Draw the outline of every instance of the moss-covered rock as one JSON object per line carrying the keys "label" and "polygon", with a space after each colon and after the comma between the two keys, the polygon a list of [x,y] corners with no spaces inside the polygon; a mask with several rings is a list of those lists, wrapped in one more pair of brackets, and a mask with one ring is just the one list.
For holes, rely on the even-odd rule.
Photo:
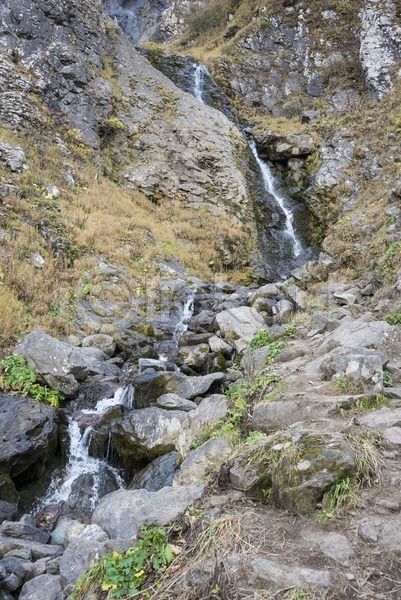
{"label": "moss-covered rock", "polygon": [[355,458],[352,448],[341,434],[322,434],[304,430],[287,433],[281,433],[263,438],[250,449],[235,459],[229,473],[231,484],[235,487],[247,491],[252,495],[261,499],[271,497],[275,505],[300,515],[313,513],[318,502],[320,502],[325,492],[334,484],[353,473],[355,469]]}

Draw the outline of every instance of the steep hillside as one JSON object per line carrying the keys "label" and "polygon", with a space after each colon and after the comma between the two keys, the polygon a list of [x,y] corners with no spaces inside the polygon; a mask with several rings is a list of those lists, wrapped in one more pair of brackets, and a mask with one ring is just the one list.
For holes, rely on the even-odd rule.
{"label": "steep hillside", "polygon": [[23,328],[27,317],[32,325],[65,332],[78,298],[106,280],[98,261],[112,262],[115,268],[122,269],[124,283],[113,287],[114,298],[134,296],[145,271],[153,281],[158,259],[177,259],[194,274],[205,276],[227,270],[246,272],[255,238],[253,207],[248,186],[247,146],[241,133],[228,120],[180,91],[136,53],[112,22],[102,13],[99,2],[21,2],[4,2],[0,8],[1,28],[1,182],[3,242],[3,266],[2,305],[7,316],[3,321],[2,338],[6,344]]}

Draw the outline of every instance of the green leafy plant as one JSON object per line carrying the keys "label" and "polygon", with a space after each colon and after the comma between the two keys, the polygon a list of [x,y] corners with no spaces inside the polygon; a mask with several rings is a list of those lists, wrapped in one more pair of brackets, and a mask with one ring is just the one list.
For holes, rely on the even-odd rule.
{"label": "green leafy plant", "polygon": [[63,395],[56,390],[51,389],[36,382],[37,377],[35,370],[27,365],[25,356],[19,355],[12,355],[0,360],[0,387],[5,391],[13,395],[29,396],[39,401],[44,401],[56,407],[59,405],[59,401],[63,399]]}
{"label": "green leafy plant", "polygon": [[164,572],[167,567],[174,559],[174,553],[168,542],[168,531],[164,528],[154,528],[148,529],[143,525],[142,530],[142,537],[135,546],[122,555],[116,552],[107,556],[96,563],[79,579],[75,587],[72,597],[75,600],[83,599],[91,591],[100,590],[108,592],[110,598],[115,599],[138,596],[143,585],[151,575]]}
{"label": "green leafy plant", "polygon": [[393,313],[395,314],[388,315],[385,319],[389,324],[394,325],[401,325],[401,313]]}
{"label": "green leafy plant", "polygon": [[266,329],[261,329],[255,334],[254,338],[251,341],[249,345],[249,350],[254,350],[263,347],[267,345],[271,342],[268,332]]}
{"label": "green leafy plant", "polygon": [[357,505],[357,498],[356,493],[357,487],[357,483],[347,476],[332,487],[325,496],[323,504],[323,511],[318,517],[318,522],[322,523],[331,518],[341,510],[346,507],[351,507],[355,508]]}
{"label": "green leafy plant", "polygon": [[383,372],[383,383],[384,387],[392,387],[393,385],[393,377],[391,373],[389,371],[385,370]]}

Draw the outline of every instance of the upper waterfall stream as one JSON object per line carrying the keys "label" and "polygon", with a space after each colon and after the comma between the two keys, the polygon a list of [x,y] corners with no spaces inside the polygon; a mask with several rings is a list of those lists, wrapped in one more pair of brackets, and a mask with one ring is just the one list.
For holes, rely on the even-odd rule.
{"label": "upper waterfall stream", "polygon": [[[276,182],[274,177],[267,163],[262,160],[258,153],[255,141],[252,140],[249,145],[256,162],[259,168],[262,179],[265,192],[273,197],[276,205],[285,218],[284,229],[283,233],[285,237],[283,245],[291,245],[291,253],[285,248],[284,254],[289,255],[294,258],[300,255],[304,248],[300,238],[294,227],[294,215],[284,194],[277,189]],[[210,75],[204,65],[200,63],[195,63],[194,74],[193,96],[200,102],[205,105],[203,89],[203,84],[205,73],[210,79]]]}

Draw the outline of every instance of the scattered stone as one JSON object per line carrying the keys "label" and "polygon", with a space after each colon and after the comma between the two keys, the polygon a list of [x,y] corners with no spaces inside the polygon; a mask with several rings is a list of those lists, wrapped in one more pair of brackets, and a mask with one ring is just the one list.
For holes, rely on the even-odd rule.
{"label": "scattered stone", "polygon": [[266,322],[256,309],[248,307],[240,307],[226,310],[221,312],[216,315],[216,323],[222,334],[227,339],[232,340],[238,352],[244,351],[258,331],[266,328]]}
{"label": "scattered stone", "polygon": [[346,567],[350,565],[350,559],[354,554],[354,552],[346,537],[336,533],[329,533],[320,541],[319,546],[323,554],[341,565]]}
{"label": "scattered stone", "polygon": [[19,597],[22,600],[44,600],[45,598],[51,600],[63,600],[63,591],[60,576],[57,576],[46,574],[38,576],[24,584]]}
{"label": "scattered stone", "polygon": [[113,538],[128,538],[135,539],[142,524],[153,526],[162,526],[170,524],[185,512],[194,502],[202,497],[205,488],[201,485],[166,487],[156,492],[149,492],[145,490],[119,490],[104,497],[94,512],[92,518],[92,523],[99,525]]}
{"label": "scattered stone", "polygon": [[181,397],[176,394],[169,393],[171,394],[165,394],[158,398],[156,404],[160,408],[168,410],[179,410],[188,412],[197,408],[197,404],[196,403]]}

